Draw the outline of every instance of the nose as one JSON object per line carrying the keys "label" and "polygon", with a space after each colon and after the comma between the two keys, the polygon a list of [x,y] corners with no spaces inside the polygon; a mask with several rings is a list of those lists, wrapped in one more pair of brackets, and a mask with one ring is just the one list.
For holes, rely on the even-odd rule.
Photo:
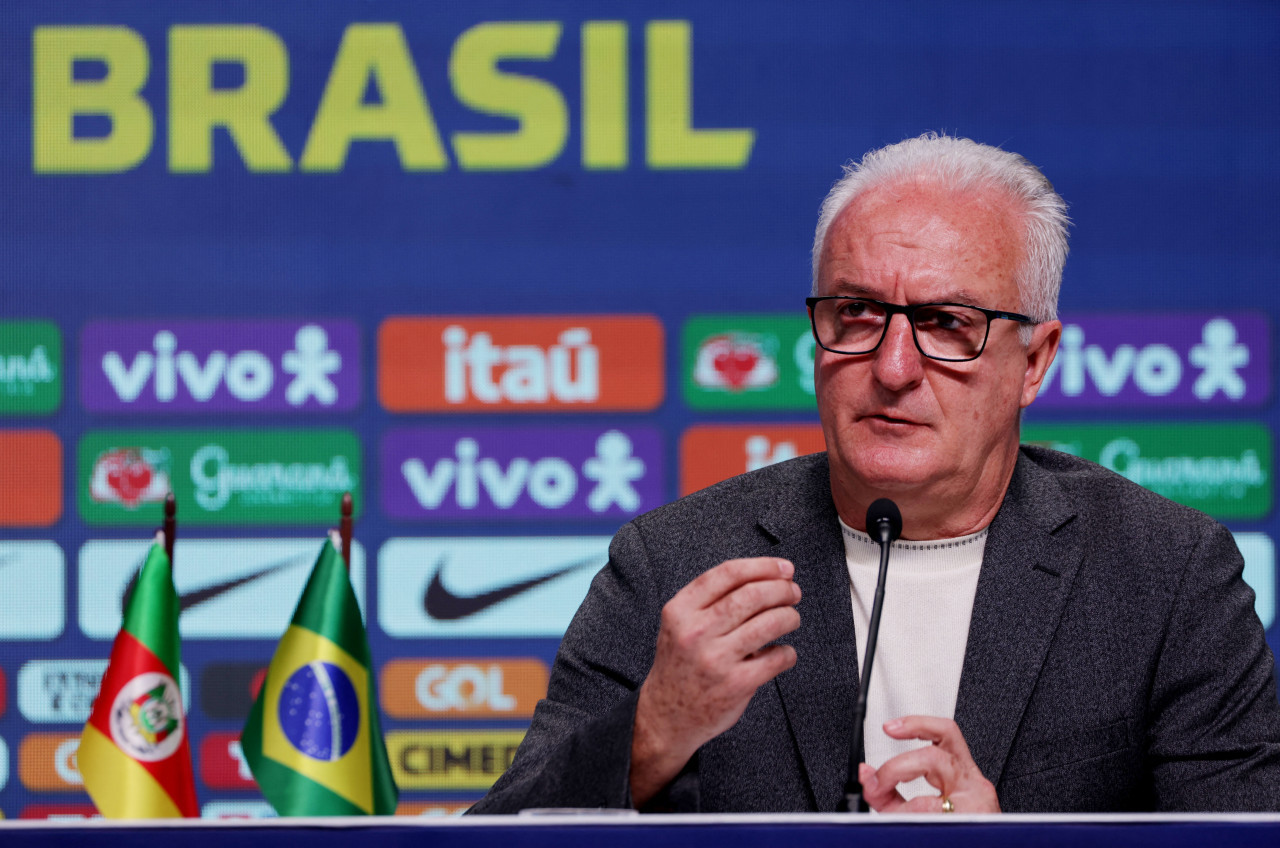
{"label": "nose", "polygon": [[905,315],[891,315],[888,321],[885,337],[874,354],[873,373],[877,381],[892,392],[901,392],[920,382],[923,375],[923,356],[915,344],[910,323]]}

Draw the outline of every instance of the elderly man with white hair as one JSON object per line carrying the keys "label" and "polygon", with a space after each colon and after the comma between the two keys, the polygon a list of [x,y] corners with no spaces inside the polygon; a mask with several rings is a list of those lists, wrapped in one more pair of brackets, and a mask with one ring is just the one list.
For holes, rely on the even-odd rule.
{"label": "elderly man with white hair", "polygon": [[[1062,336],[1055,309],[1067,248],[1065,204],[1045,177],[1022,157],[965,139],[929,134],[870,152],[837,183],[823,203],[813,249],[813,290],[807,303],[817,344],[814,382],[827,452],[784,462],[723,482],[642,516],[621,529],[558,653],[548,692],[510,769],[472,812],[495,813],[534,807],[620,807],[682,811],[827,811],[837,809],[853,776],[872,809],[893,812],[1280,810],[1280,717],[1273,663],[1234,542],[1225,527],[1078,458],[1019,444],[1020,414],[1035,398]],[[893,543],[879,643],[868,692],[865,756],[850,775],[853,716],[878,569],[878,543],[867,534],[867,506],[888,497],[902,510],[902,540]]]}

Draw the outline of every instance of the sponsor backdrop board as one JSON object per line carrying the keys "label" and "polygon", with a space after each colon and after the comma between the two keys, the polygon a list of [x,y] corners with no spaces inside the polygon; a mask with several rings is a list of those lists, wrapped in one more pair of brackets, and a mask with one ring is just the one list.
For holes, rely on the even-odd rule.
{"label": "sponsor backdrop board", "polygon": [[480,796],[509,760],[545,687],[558,640],[621,522],[735,473],[820,449],[804,300],[817,205],[850,156],[929,129],[944,129],[1016,150],[1043,168],[1070,204],[1075,226],[1062,297],[1063,349],[1026,424],[1026,439],[1079,454],[1224,521],[1238,536],[1260,615],[1277,647],[1273,438],[1279,426],[1272,337],[1280,312],[1280,8],[1269,2],[998,3],[981,0],[672,1],[659,7],[610,2],[131,2],[11,0],[1,22],[0,257],[0,810],[7,818],[92,815],[74,753],[129,587],[169,489],[177,494],[180,528],[175,567],[197,788],[205,816],[269,814],[247,771],[237,735],[343,491],[354,493],[357,515],[352,575],[366,621],[403,815],[452,815]]}

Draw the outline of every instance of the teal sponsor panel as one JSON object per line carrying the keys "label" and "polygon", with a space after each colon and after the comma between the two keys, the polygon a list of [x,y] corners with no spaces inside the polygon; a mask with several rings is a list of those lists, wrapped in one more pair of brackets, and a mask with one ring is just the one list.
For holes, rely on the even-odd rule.
{"label": "teal sponsor panel", "polygon": [[[183,640],[279,639],[288,627],[295,599],[299,598],[325,538],[321,532],[310,538],[177,539],[174,550],[174,583],[181,609],[179,624]],[[133,540],[90,540],[79,550],[78,565],[79,630],[90,639],[105,640],[114,638],[121,625],[124,600],[151,543]],[[365,555],[363,546],[353,539],[349,575],[359,605],[365,609]]]}
{"label": "teal sponsor panel", "polygon": [[1223,520],[1258,519],[1270,514],[1273,498],[1272,440],[1269,428],[1258,423],[1145,423],[1024,425],[1022,442],[1042,445],[1094,461],[1159,494]]}
{"label": "teal sponsor panel", "polygon": [[62,548],[52,540],[0,542],[0,572],[4,580],[4,590],[0,594],[0,640],[54,640],[63,634],[66,614],[66,564]]}
{"label": "teal sponsor panel", "polygon": [[1274,624],[1276,609],[1276,583],[1275,550],[1274,542],[1268,534],[1260,532],[1235,532],[1233,535],[1244,560],[1243,578],[1255,593],[1255,609],[1265,629],[1269,629]]}
{"label": "teal sponsor panel", "polygon": [[382,631],[396,638],[508,637],[562,637],[597,572],[608,562],[609,536],[558,537],[450,538],[390,538],[378,553],[378,618]]}
{"label": "teal sponsor panel", "polygon": [[63,354],[61,332],[55,324],[45,321],[0,321],[0,414],[47,414],[57,410],[61,402],[63,382]]}
{"label": "teal sponsor panel", "polygon": [[175,494],[181,522],[194,525],[336,524],[343,492],[351,491],[357,516],[360,512],[362,467],[360,442],[352,432],[340,429],[282,430],[128,430],[91,432],[78,445],[77,497],[81,515],[91,525],[157,525],[162,517],[162,503],[169,490]]}
{"label": "teal sponsor panel", "polygon": [[[82,724],[87,721],[109,662],[104,658],[84,659],[30,660],[18,670],[16,687],[18,707],[24,719],[35,724]],[[190,713],[190,676],[186,665],[180,666],[180,687],[184,704],[184,712]]]}
{"label": "teal sponsor panel", "polygon": [[813,380],[814,343],[809,322],[803,312],[794,313],[692,316],[683,326],[681,347],[681,367],[684,398],[691,407],[704,410],[725,409],[811,409],[816,407]]}

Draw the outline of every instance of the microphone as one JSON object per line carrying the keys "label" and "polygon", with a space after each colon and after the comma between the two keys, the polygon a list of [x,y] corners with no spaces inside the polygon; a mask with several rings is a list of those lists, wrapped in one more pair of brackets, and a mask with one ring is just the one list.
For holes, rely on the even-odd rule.
{"label": "microphone", "polygon": [[880,564],[870,620],[854,717],[854,730],[849,759],[849,773],[846,784],[844,801],[840,810],[848,812],[869,812],[868,807],[863,796],[861,783],[858,777],[858,767],[864,757],[864,728],[867,704],[867,696],[874,658],[883,603],[890,548],[890,544],[900,536],[902,528],[902,517],[897,505],[887,498],[880,498],[869,506],[866,518],[867,533],[878,541],[880,548]]}

